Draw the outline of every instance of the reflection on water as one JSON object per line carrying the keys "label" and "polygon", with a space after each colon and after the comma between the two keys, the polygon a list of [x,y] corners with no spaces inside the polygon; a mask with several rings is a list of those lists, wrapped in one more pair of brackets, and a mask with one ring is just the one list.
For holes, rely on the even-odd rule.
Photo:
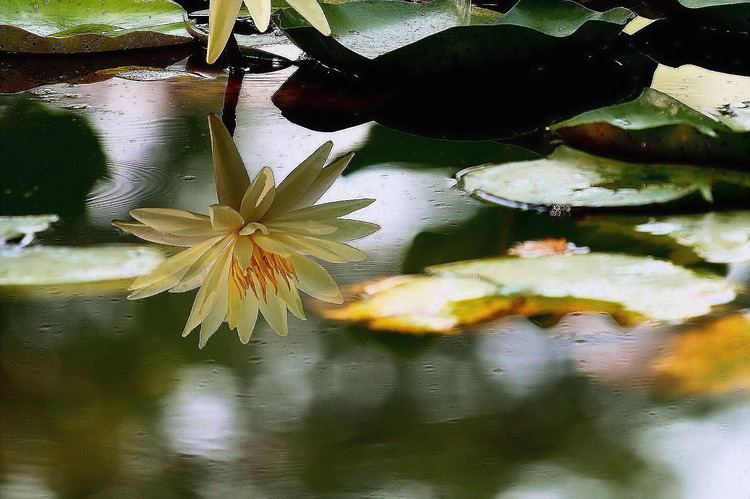
{"label": "reflection on water", "polygon": [[[598,315],[570,317],[550,330],[516,318],[485,324],[477,335],[405,340],[385,334],[373,335],[315,317],[290,323],[289,337],[281,338],[261,322],[248,346],[241,346],[225,327],[202,350],[179,336],[193,297],[189,295],[156,296],[142,302],[125,301],[125,292],[44,292],[31,295],[7,288],[2,293],[0,360],[3,432],[0,496],[7,497],[292,497],[455,498],[628,497],[743,498],[749,489],[750,401],[746,392],[706,397],[666,398],[655,393],[646,369],[679,327],[647,324],[628,330]],[[560,236],[596,251],[617,251],[689,259],[665,237],[657,241],[599,232],[575,220],[489,208],[453,189],[450,175],[466,165],[460,159],[501,154],[518,161],[518,150],[493,151],[494,144],[458,143],[449,161],[444,143],[399,134],[371,123],[332,133],[314,132],[285,121],[269,97],[293,70],[247,76],[240,96],[235,140],[251,172],[270,165],[280,178],[324,140],[334,140],[334,156],[353,149],[362,159],[322,200],[373,197],[379,201],[361,212],[361,219],[379,223],[384,229],[358,243],[370,258],[348,267],[330,267],[338,283],[352,283],[470,256],[498,255],[518,240]],[[109,222],[135,207],[164,206],[199,211],[215,200],[205,115],[221,109],[225,76],[145,82],[114,79],[87,85],[59,84],[34,92],[35,99],[85,117],[95,129],[107,154],[108,175],[87,197],[86,216],[38,234],[40,244],[80,245],[131,241],[109,228]],[[748,284],[746,264],[734,264],[733,275]],[[400,145],[389,150],[383,137],[398,137]]]}

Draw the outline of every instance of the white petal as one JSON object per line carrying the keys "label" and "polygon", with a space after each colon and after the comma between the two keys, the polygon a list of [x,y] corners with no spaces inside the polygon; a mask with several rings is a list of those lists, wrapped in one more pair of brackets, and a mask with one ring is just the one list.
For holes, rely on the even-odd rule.
{"label": "white petal", "polygon": [[272,237],[266,236],[261,233],[257,233],[252,236],[253,243],[256,244],[261,248],[266,251],[277,254],[285,258],[289,257],[291,253],[290,249],[285,246]]}
{"label": "white petal", "polygon": [[352,261],[360,260],[366,257],[365,253],[346,244],[335,241],[299,235],[283,234],[276,235],[277,240],[287,246],[303,253],[308,254],[332,263],[341,263]]}
{"label": "white petal", "polygon": [[259,303],[252,293],[248,293],[245,297],[243,301],[242,315],[237,324],[237,330],[240,341],[244,344],[248,343],[250,339],[256,323],[258,314],[258,307]]}
{"label": "white petal", "polygon": [[367,236],[379,230],[380,226],[376,224],[356,220],[342,219],[336,219],[338,220],[326,221],[326,223],[337,228],[333,234],[316,236],[322,238],[337,241],[349,241],[359,239]]}
{"label": "white petal", "polygon": [[[168,278],[177,273],[185,274],[194,263],[213,247],[221,238],[216,237],[203,241],[200,243],[166,259],[159,267],[149,274],[139,277],[130,285],[128,289],[133,290],[138,290],[162,280]],[[143,297],[139,293],[139,297]]]}
{"label": "white petal", "polygon": [[241,0],[211,0],[209,6],[209,34],[206,60],[208,64],[213,64],[222,53],[231,33],[242,2]]}
{"label": "white petal", "polygon": [[201,234],[206,232],[211,233],[211,224],[208,216],[194,213],[182,210],[165,208],[141,208],[134,209],[129,212],[133,218],[161,232],[173,233],[183,230],[192,230],[197,234]]}
{"label": "white petal", "polygon": [[298,286],[300,290],[315,298],[332,303],[342,303],[343,301],[338,286],[330,275],[324,268],[314,261],[304,256],[295,253],[289,259],[294,268],[298,278]]}
{"label": "white petal", "polygon": [[322,145],[294,169],[279,185],[276,190],[276,195],[273,203],[264,216],[262,220],[267,221],[279,216],[289,210],[313,183],[318,176],[333,146],[332,142],[328,141]]}
{"label": "white petal", "polygon": [[306,320],[304,311],[299,293],[293,282],[292,282],[288,288],[282,281],[279,285],[277,296],[286,303],[287,306],[291,313],[301,320]]}
{"label": "white petal", "polygon": [[285,303],[272,294],[268,294],[268,303],[262,300],[257,301],[261,312],[268,323],[280,336],[287,336],[288,332],[288,322],[287,309]]}
{"label": "white petal", "polygon": [[214,264],[232,242],[233,237],[225,237],[223,240],[211,248],[203,255],[193,263],[189,270],[176,285],[169,292],[177,293],[189,291],[199,286],[203,283]]}
{"label": "white petal", "polygon": [[245,3],[257,28],[261,32],[265,32],[267,29],[269,24],[271,11],[271,0],[245,0]]}
{"label": "white petal", "polygon": [[289,210],[303,208],[311,205],[318,201],[333,184],[349,163],[355,153],[348,153],[348,154],[326,166],[320,173],[313,183],[297,201],[294,205],[289,207]]}
{"label": "white petal", "polygon": [[282,217],[276,218],[275,222],[306,219],[323,221],[343,216],[366,207],[373,203],[375,199],[359,199],[355,200],[348,200],[336,201],[303,208],[286,213]]}
{"label": "white petal", "polygon": [[287,0],[287,3],[296,10],[314,27],[323,34],[327,36],[331,36],[331,30],[324,13],[320,6],[316,0]]}
{"label": "white petal", "polygon": [[256,176],[252,183],[243,196],[240,209],[240,213],[246,222],[251,222],[259,220],[266,212],[273,202],[276,193],[274,176],[272,170],[265,166]]}
{"label": "white petal", "polygon": [[234,250],[234,255],[240,265],[243,269],[249,266],[250,261],[252,257],[253,251],[253,245],[250,237],[243,237],[241,236],[236,239]]}
{"label": "white petal", "polygon": [[290,221],[274,222],[269,222],[267,226],[270,232],[284,232],[295,233],[305,235],[311,235],[320,236],[333,234],[337,229],[332,225],[313,220],[292,220]]}
{"label": "white petal", "polygon": [[242,160],[232,138],[224,125],[216,115],[210,113],[208,117],[210,131],[216,188],[219,204],[239,210],[243,196],[250,185],[250,180]]}
{"label": "white petal", "polygon": [[206,240],[206,236],[191,236],[177,235],[160,232],[153,228],[139,222],[128,222],[115,220],[111,223],[117,227],[142,239],[150,242],[172,246],[185,247],[193,246]]}
{"label": "white petal", "polygon": [[245,223],[241,215],[231,207],[222,205],[212,205],[210,208],[210,220],[212,225],[216,232],[223,234],[240,229]]}
{"label": "white petal", "polygon": [[191,312],[184,329],[182,335],[186,336],[206,318],[215,303],[222,284],[226,291],[228,281],[229,259],[231,251],[225,250],[220,256],[211,268],[196,297]]}

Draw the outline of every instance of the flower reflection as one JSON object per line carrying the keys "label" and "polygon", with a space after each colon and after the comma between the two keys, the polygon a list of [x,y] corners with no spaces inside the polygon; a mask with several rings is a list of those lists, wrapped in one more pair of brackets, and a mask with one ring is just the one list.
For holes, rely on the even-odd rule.
{"label": "flower reflection", "polygon": [[363,237],[379,230],[376,224],[339,218],[371,204],[371,199],[337,201],[313,206],[330,187],[352,158],[351,153],[323,167],[332,147],[331,141],[323,144],[287,176],[277,187],[270,167],[263,168],[251,182],[230,135],[214,114],[209,118],[218,204],[211,205],[209,216],[174,209],[147,208],[130,210],[135,222],[113,221],[116,226],[148,241],[189,248],[166,260],[153,273],[136,279],[130,287],[130,299],[144,298],[164,291],[183,292],[200,287],[183,333],[184,337],[201,324],[199,345],[201,349],[224,321],[237,330],[241,341],[247,344],[253,331],[259,310],[273,329],[282,336],[287,334],[287,308],[300,319],[305,318],[298,290],[324,301],[341,304],[342,297],[336,284],[325,269],[305,255],[310,255],[334,264],[365,258],[365,254],[343,242]]}
{"label": "flower reflection", "polygon": [[[229,38],[243,0],[211,0],[209,6],[209,34],[206,60],[210,64],[214,63],[222,52]],[[287,0],[288,4],[297,11],[314,27],[326,36],[331,35],[331,30],[322,9],[316,0]],[[259,31],[265,32],[268,28],[272,6],[271,0],[244,0],[252,18]]]}

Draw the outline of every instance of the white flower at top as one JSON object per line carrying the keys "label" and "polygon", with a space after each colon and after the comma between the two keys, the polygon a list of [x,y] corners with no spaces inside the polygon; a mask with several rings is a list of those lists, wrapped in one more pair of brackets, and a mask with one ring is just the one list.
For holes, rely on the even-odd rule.
{"label": "white flower at top", "polygon": [[306,255],[334,263],[364,259],[364,253],[344,243],[370,234],[380,229],[376,224],[339,218],[373,203],[372,199],[346,200],[314,205],[330,187],[350,161],[352,152],[324,167],[333,145],[330,141],[322,145],[297,167],[276,187],[271,169],[265,166],[251,182],[233,140],[220,120],[212,114],[209,119],[218,204],[211,205],[209,216],[176,209],[145,208],[129,211],[135,222],[113,221],[114,225],[147,241],[188,248],[163,262],[153,273],[137,278],[130,287],[130,299],[144,298],[164,291],[183,292],[200,287],[183,332],[184,337],[201,324],[199,345],[201,349],[224,321],[236,329],[242,342],[247,344],[253,331],[259,310],[273,329],[280,335],[288,334],[287,309],[300,319],[305,318],[298,290],[324,301],[341,304],[342,297],[335,282],[325,269]]}
{"label": "white flower at top", "polygon": [[[210,0],[209,7],[209,34],[206,60],[210,64],[214,63],[221,54],[229,38],[243,0]],[[330,27],[323,11],[316,0],[286,0],[288,4],[298,12],[315,28],[328,37],[331,33]],[[244,0],[246,5],[257,28],[261,32],[265,32],[269,24],[271,12],[271,0]]]}

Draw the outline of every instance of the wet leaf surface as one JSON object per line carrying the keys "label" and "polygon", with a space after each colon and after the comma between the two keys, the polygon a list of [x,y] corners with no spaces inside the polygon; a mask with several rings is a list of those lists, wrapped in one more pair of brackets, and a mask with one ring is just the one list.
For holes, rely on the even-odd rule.
{"label": "wet leaf surface", "polygon": [[417,334],[432,333],[454,334],[470,326],[489,320],[514,315],[535,318],[548,326],[569,313],[588,311],[606,312],[624,325],[651,319],[674,321],[708,313],[712,306],[731,302],[736,295],[733,286],[717,276],[701,275],[663,260],[619,254],[590,253],[586,254],[559,254],[529,258],[504,257],[445,264],[426,268],[428,275],[405,275],[349,287],[349,297],[342,306],[326,305],[317,309],[323,317],[360,324],[371,329]]}
{"label": "wet leaf surface", "polygon": [[675,337],[667,353],[654,360],[652,366],[658,391],[675,396],[698,395],[710,395],[750,389],[750,312],[738,312],[708,321],[699,326],[695,326]]}
{"label": "wet leaf surface", "polygon": [[539,55],[549,58],[550,52],[576,47],[591,50],[617,35],[634,14],[627,9],[619,8],[602,13],[592,11],[573,2],[552,0],[525,0],[490,25],[488,16],[474,16],[470,21],[449,1],[440,0],[421,5],[402,2],[350,2],[339,5],[322,5],[334,35],[325,38],[312,28],[292,9],[282,9],[279,19],[281,27],[292,40],[310,55],[323,63],[346,71],[421,74],[483,69],[493,66],[528,62]]}
{"label": "wet leaf surface", "polygon": [[552,126],[552,130],[571,146],[598,153],[654,161],[681,161],[693,163],[715,162],[745,166],[750,153],[750,133],[740,121],[727,120],[723,122],[715,120],[688,107],[668,95],[648,87],[636,100],[617,105],[590,111]]}
{"label": "wet leaf surface", "polygon": [[563,146],[558,148],[547,158],[534,160],[473,167],[458,173],[459,187],[480,199],[524,209],[555,212],[564,211],[568,213],[575,208],[596,208],[635,207],[669,203],[699,192],[707,203],[722,204],[725,200],[711,194],[713,186],[718,183],[736,186],[739,190],[727,198],[728,203],[744,203],[750,187],[750,176],[746,173],[678,165],[631,163],[595,156]]}
{"label": "wet leaf surface", "polygon": [[96,247],[66,247],[36,246],[28,248],[9,248],[0,250],[0,285],[7,286],[50,285],[71,284],[128,279],[149,273],[157,267],[164,259],[164,254],[159,250],[145,246],[111,245]]}
{"label": "wet leaf surface", "polygon": [[135,0],[59,0],[52,2],[30,2],[23,0],[6,0],[0,4],[0,52],[35,54],[68,54],[115,51],[159,47],[191,42],[192,38],[185,29],[185,11],[177,4],[169,0],[151,0],[147,2]]}

